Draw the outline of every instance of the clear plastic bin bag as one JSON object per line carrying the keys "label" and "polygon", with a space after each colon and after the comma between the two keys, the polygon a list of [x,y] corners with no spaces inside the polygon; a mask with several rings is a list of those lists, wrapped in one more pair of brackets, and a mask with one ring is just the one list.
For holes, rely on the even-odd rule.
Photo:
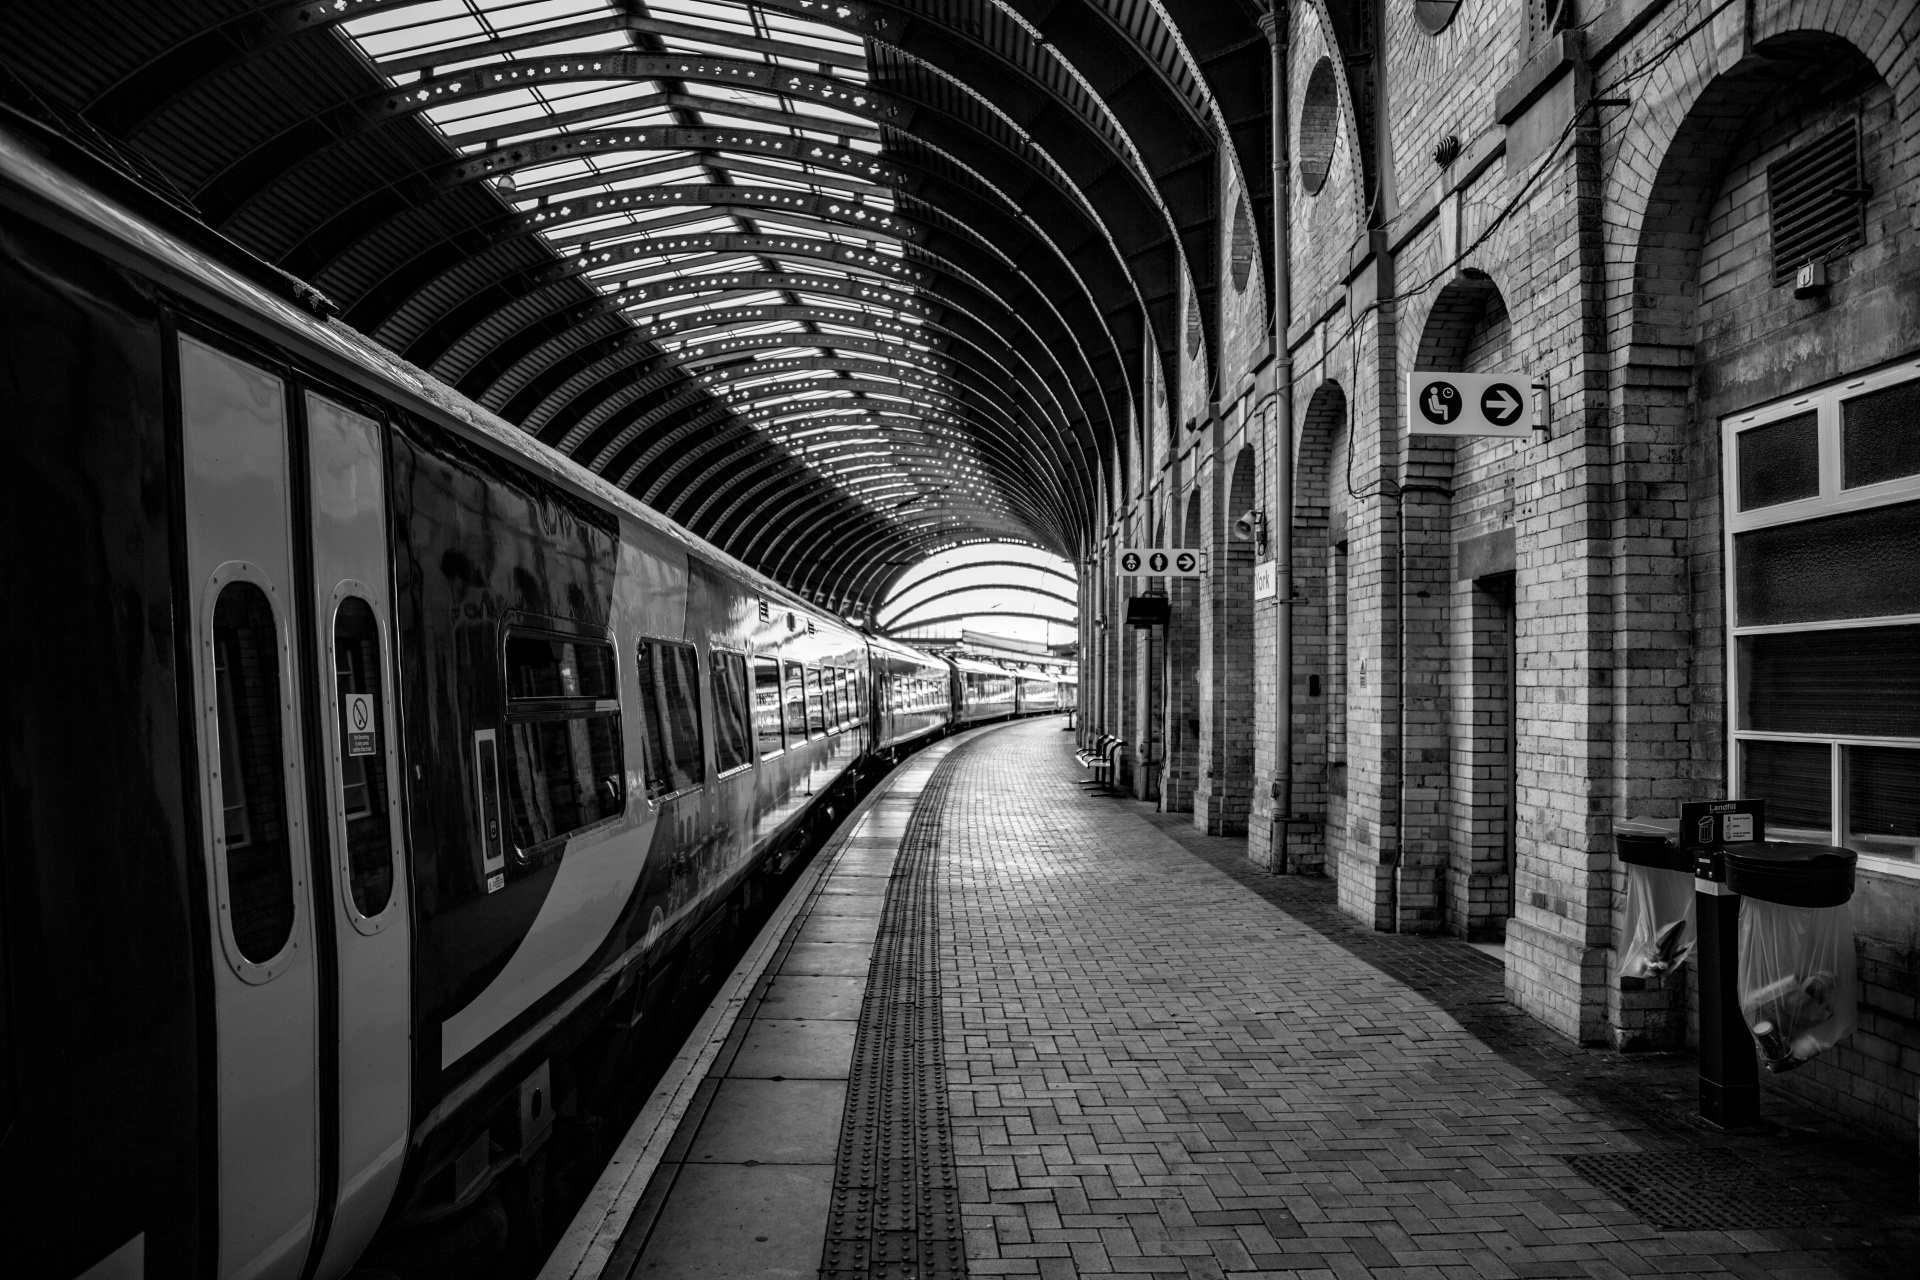
{"label": "clear plastic bin bag", "polygon": [[1627,891],[1624,950],[1620,973],[1624,977],[1658,976],[1684,963],[1692,954],[1696,941],[1693,876],[1684,872],[1627,863]]}
{"label": "clear plastic bin bag", "polygon": [[1740,1006],[1770,1072],[1791,1071],[1848,1036],[1857,1027],[1858,981],[1849,910],[1845,905],[1815,908],[1791,907],[1744,896],[1740,906],[1738,987]]}

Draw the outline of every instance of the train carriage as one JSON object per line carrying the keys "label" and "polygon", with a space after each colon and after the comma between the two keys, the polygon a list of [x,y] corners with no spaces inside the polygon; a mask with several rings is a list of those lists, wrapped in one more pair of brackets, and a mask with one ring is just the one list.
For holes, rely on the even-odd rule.
{"label": "train carriage", "polygon": [[1015,672],[1015,686],[1017,714],[1024,717],[1054,713],[1060,709],[1059,685],[1055,678],[1036,669]]}
{"label": "train carriage", "polygon": [[968,726],[1011,717],[1017,712],[1014,675],[1003,668],[973,659],[950,658],[954,718],[956,726]]}
{"label": "train carriage", "polygon": [[300,288],[99,168],[85,185],[45,159],[63,144],[0,133],[0,382],[6,392],[0,537],[36,551],[0,568],[19,625],[7,629],[11,679],[0,696],[0,839],[6,890],[0,897],[0,1178],[22,1275],[342,1276],[378,1230],[454,1215],[525,1171],[584,1082],[572,1057],[596,1027],[629,1024],[675,971],[667,962],[753,869],[783,858],[795,835],[835,806],[870,748],[872,692],[865,639],[357,335],[301,306]]}
{"label": "train carriage", "polygon": [[947,730],[953,718],[950,691],[950,669],[946,662],[911,646],[877,637],[868,637],[869,661],[874,687],[874,748],[891,756]]}

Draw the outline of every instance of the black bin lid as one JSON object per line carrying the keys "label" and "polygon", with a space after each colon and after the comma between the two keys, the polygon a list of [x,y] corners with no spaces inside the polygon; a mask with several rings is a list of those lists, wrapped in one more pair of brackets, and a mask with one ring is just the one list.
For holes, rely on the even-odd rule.
{"label": "black bin lid", "polygon": [[1726,881],[1730,892],[1784,905],[1807,907],[1835,906],[1850,901],[1854,887],[1857,853],[1844,847],[1784,841],[1767,841],[1757,846],[1740,849],[1730,847],[1725,851]]}
{"label": "black bin lid", "polygon": [[1613,830],[1618,855],[1624,863],[1670,870],[1692,872],[1693,856],[1680,852],[1678,836],[1679,819],[1628,818],[1614,823]]}

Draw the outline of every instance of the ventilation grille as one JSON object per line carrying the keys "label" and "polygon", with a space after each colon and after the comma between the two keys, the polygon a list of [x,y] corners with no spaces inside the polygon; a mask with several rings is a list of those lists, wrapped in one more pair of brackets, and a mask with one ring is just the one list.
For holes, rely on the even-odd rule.
{"label": "ventilation grille", "polygon": [[765,622],[770,620],[770,610],[769,603],[764,597],[758,600],[758,615],[760,621]]}
{"label": "ventilation grille", "polygon": [[1772,164],[1767,171],[1774,283],[1785,283],[1808,261],[1829,261],[1857,248],[1864,242],[1864,197],[1857,121],[1850,123]]}

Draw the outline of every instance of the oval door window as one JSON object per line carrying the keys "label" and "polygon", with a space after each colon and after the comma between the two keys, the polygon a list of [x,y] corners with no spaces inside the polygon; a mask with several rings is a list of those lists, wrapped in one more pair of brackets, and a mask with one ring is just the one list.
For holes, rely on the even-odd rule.
{"label": "oval door window", "polygon": [[224,844],[230,926],[236,947],[246,960],[258,964],[274,959],[286,945],[294,924],[295,906],[286,803],[281,713],[282,699],[279,638],[271,603],[259,585],[237,580],[223,587],[215,605],[213,628],[218,730],[219,839]]}
{"label": "oval door window", "polygon": [[340,805],[344,823],[349,887],[356,913],[370,919],[383,913],[391,897],[393,877],[392,838],[389,811],[380,673],[379,630],[373,610],[363,598],[350,596],[341,601],[335,616],[334,653],[340,736]]}

